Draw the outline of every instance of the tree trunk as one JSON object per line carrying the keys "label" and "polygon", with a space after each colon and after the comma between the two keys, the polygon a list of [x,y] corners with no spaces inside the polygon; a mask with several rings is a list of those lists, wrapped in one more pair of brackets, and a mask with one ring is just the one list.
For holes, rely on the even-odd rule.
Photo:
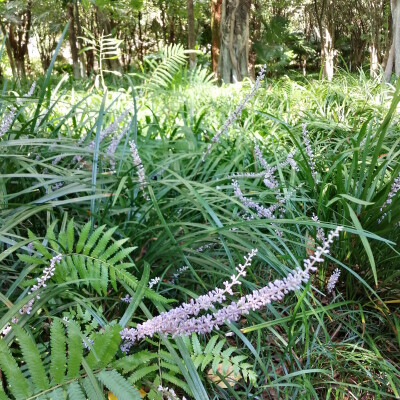
{"label": "tree trunk", "polygon": [[334,67],[334,57],[335,53],[334,51],[332,37],[327,27],[324,29],[323,50],[323,77],[327,79],[330,83],[333,79]]}
{"label": "tree trunk", "polygon": [[221,18],[221,44],[219,62],[218,68],[219,76],[225,83],[241,81],[248,73],[249,41],[249,15],[251,0],[223,0]]}
{"label": "tree trunk", "polygon": [[378,75],[379,65],[378,56],[377,45],[376,47],[375,43],[371,43],[369,48],[370,52],[370,75],[372,78],[376,78]]}
{"label": "tree trunk", "polygon": [[78,2],[77,0],[74,4],[75,10],[75,17],[77,29],[78,37],[79,51],[80,69],[80,73],[82,78],[86,78],[86,70],[85,65],[86,67],[85,53],[83,52],[82,51],[84,47],[83,38],[83,34],[81,26],[80,19]]}
{"label": "tree trunk", "polygon": [[18,75],[13,55],[13,53],[9,38],[7,32],[2,22],[1,24],[1,30],[3,34],[6,38],[5,43],[7,54],[8,56],[11,69],[14,80],[18,80]]}
{"label": "tree trunk", "polygon": [[80,69],[78,53],[76,33],[75,28],[74,7],[72,3],[67,3],[67,12],[69,23],[69,41],[73,66],[73,73],[74,79],[81,79],[81,69]]}
{"label": "tree trunk", "polygon": [[392,28],[393,35],[393,39],[392,44],[386,66],[385,73],[385,80],[389,81],[393,71],[393,66],[396,76],[400,76],[400,0],[391,0],[391,6],[393,29]]}
{"label": "tree trunk", "polygon": [[211,0],[211,24],[212,44],[211,49],[212,65],[212,69],[216,77],[218,73],[218,61],[220,52],[221,38],[221,30],[220,26],[221,22],[221,12],[222,0]]}
{"label": "tree trunk", "polygon": [[19,76],[23,78],[26,76],[25,60],[28,55],[28,44],[30,36],[31,22],[31,10],[32,4],[30,0],[28,0],[26,4],[26,8],[20,15],[21,23],[17,26],[10,24],[8,36],[10,45],[13,52],[15,62],[17,71]]}
{"label": "tree trunk", "polygon": [[[190,50],[194,50],[195,48],[195,26],[194,11],[193,0],[187,0],[187,4],[188,26],[188,49]],[[190,53],[189,58],[189,63],[190,69],[194,68],[196,64],[196,54],[194,53]]]}

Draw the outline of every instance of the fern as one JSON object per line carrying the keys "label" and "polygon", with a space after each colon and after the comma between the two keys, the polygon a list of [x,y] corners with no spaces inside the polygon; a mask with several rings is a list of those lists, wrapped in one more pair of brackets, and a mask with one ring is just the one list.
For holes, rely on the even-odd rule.
{"label": "fern", "polygon": [[175,74],[180,71],[182,65],[186,64],[186,57],[184,47],[180,44],[171,44],[163,48],[160,52],[161,60],[158,64],[154,59],[149,58],[146,60],[150,68],[150,78],[146,86],[151,90],[167,89],[169,88]]}
{"label": "fern", "polygon": [[247,360],[247,356],[241,355],[231,356],[237,349],[231,346],[223,350],[226,344],[226,339],[219,340],[218,335],[214,335],[208,342],[205,348],[202,347],[196,334],[193,333],[190,341],[186,339],[186,344],[193,353],[192,358],[195,367],[203,371],[210,366],[213,374],[217,374],[218,368],[222,363],[222,371],[225,375],[228,370],[232,370],[235,375],[241,374],[246,380],[249,379],[254,384],[256,381],[256,375],[250,364],[242,362]]}
{"label": "fern", "polygon": [[[110,390],[117,395],[119,400],[128,399],[141,399],[140,393],[120,374],[110,365],[120,342],[119,331],[121,327],[116,325],[107,327],[102,333],[97,333],[94,337],[93,350],[84,358],[82,340],[84,336],[77,326],[72,322],[67,323],[68,340],[65,339],[65,328],[60,320],[54,320],[50,328],[50,340],[45,346],[36,344],[31,336],[24,329],[17,325],[12,325],[15,335],[15,348],[18,343],[19,350],[12,354],[4,339],[0,338],[0,366],[5,376],[6,386],[4,391],[0,389],[0,400],[7,399],[13,400],[49,398],[55,400],[62,399],[79,400],[94,399],[98,400],[100,395],[104,398],[103,384]],[[49,356],[50,362],[44,361],[40,351]],[[25,364],[24,373],[20,370]],[[49,346],[51,350],[49,355]]]}
{"label": "fern", "polygon": [[[117,281],[122,281],[135,291],[138,284],[138,279],[126,270],[135,266],[132,262],[124,262],[136,247],[120,248],[128,240],[111,241],[116,228],[105,230],[105,225],[99,227],[90,234],[91,223],[89,221],[80,232],[75,232],[73,219],[67,225],[66,232],[55,233],[56,222],[48,227],[45,239],[56,253],[63,253],[63,258],[57,267],[53,279],[58,283],[63,283],[67,281],[80,281],[78,285],[94,289],[98,295],[107,295],[110,284],[117,291]],[[53,256],[33,233],[29,231],[29,236],[37,253],[34,257],[23,254],[18,255],[21,261],[37,266],[46,265]],[[149,299],[163,303],[168,303],[167,299],[146,287],[144,294]],[[76,243],[75,237],[80,237]]]}

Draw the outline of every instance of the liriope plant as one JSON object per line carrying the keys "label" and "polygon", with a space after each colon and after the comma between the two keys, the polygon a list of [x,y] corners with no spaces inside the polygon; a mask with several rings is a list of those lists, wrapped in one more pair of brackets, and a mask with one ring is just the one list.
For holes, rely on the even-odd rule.
{"label": "liriope plant", "polygon": [[14,332],[14,342],[9,346],[4,338],[0,340],[0,366],[5,378],[5,385],[0,385],[0,400],[31,400],[36,399],[69,400],[96,400],[105,398],[105,392],[109,390],[121,400],[138,400],[142,398],[139,391],[129,382],[111,365],[120,343],[119,325],[108,326],[100,333],[95,334],[89,348],[89,352],[85,356],[84,341],[85,337],[74,322],[55,319],[51,325],[49,341],[40,344],[36,343],[27,330],[15,324],[11,325]]}

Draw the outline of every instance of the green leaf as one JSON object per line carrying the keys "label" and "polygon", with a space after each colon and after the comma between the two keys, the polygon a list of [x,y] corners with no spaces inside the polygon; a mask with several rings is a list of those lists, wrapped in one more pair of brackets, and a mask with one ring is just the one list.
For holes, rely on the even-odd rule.
{"label": "green leaf", "polygon": [[65,378],[66,366],[67,361],[66,358],[66,344],[65,329],[63,325],[60,321],[56,319],[53,322],[51,326],[51,341],[50,339],[51,347],[51,365],[50,372],[51,376],[53,376],[56,383],[59,384],[63,382]]}
{"label": "green leaf", "polygon": [[368,240],[363,234],[364,231],[359,221],[357,216],[354,211],[348,203],[348,207],[350,214],[350,216],[354,225],[359,232],[360,241],[361,240],[367,254],[370,263],[376,286],[378,285],[376,266],[374,257],[369,243]]}
{"label": "green leaf", "polygon": [[96,375],[99,380],[120,400],[141,400],[142,398],[138,390],[133,387],[124,377],[114,370],[108,371],[104,370]]}
{"label": "green leaf", "polygon": [[15,332],[17,338],[25,361],[27,365],[34,385],[37,390],[45,390],[49,388],[49,382],[37,347],[35,343],[32,339],[27,333],[27,332],[17,325],[13,324],[12,327]]}
{"label": "green leaf", "polygon": [[22,373],[17,363],[11,353],[4,339],[0,338],[0,366],[6,377],[11,391],[17,400],[24,400],[33,394],[30,388],[27,380]]}

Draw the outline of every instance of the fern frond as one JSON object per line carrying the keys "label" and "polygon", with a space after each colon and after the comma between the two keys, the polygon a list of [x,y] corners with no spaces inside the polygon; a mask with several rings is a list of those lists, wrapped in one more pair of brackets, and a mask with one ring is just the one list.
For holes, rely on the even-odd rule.
{"label": "fern frond", "polygon": [[11,353],[9,348],[4,340],[5,339],[0,338],[0,366],[6,377],[10,390],[13,394],[17,400],[23,400],[27,398],[32,395],[31,389],[27,380],[23,375],[17,363]]}
{"label": "fern frond", "polygon": [[83,355],[83,349],[82,340],[79,328],[72,322],[69,322],[68,327],[68,378],[74,378],[78,376],[80,372]]}
{"label": "fern frond", "polygon": [[152,353],[147,350],[144,350],[139,352],[122,358],[114,362],[113,365],[116,369],[122,371],[123,375],[134,370],[138,367],[148,363],[152,360],[158,357],[158,353]]}
{"label": "fern frond", "polygon": [[82,252],[85,255],[89,255],[90,251],[102,233],[106,225],[101,225],[103,226],[98,227],[90,236],[85,245]]}
{"label": "fern frond", "polygon": [[126,379],[115,370],[109,371],[104,370],[97,374],[97,378],[111,391],[115,394],[118,400],[141,400],[142,398],[139,391],[134,388]]}
{"label": "fern frond", "polygon": [[164,372],[162,374],[162,379],[163,381],[167,381],[180,388],[185,391],[188,395],[192,396],[192,393],[189,386],[184,382],[183,383],[182,379],[175,376],[171,374]]}
{"label": "fern frond", "polygon": [[117,228],[117,226],[106,231],[94,249],[92,250],[91,255],[92,257],[97,258],[100,254],[104,252],[112,237]]}
{"label": "fern frond", "polygon": [[49,393],[49,397],[52,400],[65,400],[64,392],[62,388],[58,388]]}
{"label": "fern frond", "polygon": [[17,325],[13,323],[12,327],[19,342],[19,346],[20,346],[23,357],[27,365],[34,385],[37,390],[45,390],[49,388],[49,381],[46,374],[38,349],[35,343],[32,339],[27,333],[27,332]]}
{"label": "fern frond", "polygon": [[71,219],[68,224],[67,227],[66,236],[67,250],[71,253],[73,252],[74,244],[74,221],[75,220]]}
{"label": "fern frond", "polygon": [[103,333],[96,333],[94,337],[94,344],[90,353],[86,358],[88,365],[93,369],[102,368],[106,366],[113,359],[121,341],[121,337],[119,333],[122,328],[118,325],[116,325],[111,327],[107,327]]}
{"label": "fern frond", "polygon": [[81,387],[78,382],[74,381],[72,383],[68,385],[68,389],[67,390],[69,398],[75,400],[86,400],[86,396],[85,396],[83,391]]}
{"label": "fern frond", "polygon": [[91,222],[87,222],[80,233],[78,242],[76,248],[76,252],[79,253],[81,252],[87,239],[88,238],[91,227]]}
{"label": "fern frond", "polygon": [[128,381],[134,384],[141,379],[146,376],[152,373],[153,372],[158,370],[159,366],[154,364],[140,369],[129,376]]}
{"label": "fern frond", "polygon": [[51,326],[50,333],[51,331],[51,365],[50,372],[56,383],[59,384],[63,382],[65,378],[66,362],[67,364],[66,355],[66,341],[64,327],[59,320],[54,320]]}

